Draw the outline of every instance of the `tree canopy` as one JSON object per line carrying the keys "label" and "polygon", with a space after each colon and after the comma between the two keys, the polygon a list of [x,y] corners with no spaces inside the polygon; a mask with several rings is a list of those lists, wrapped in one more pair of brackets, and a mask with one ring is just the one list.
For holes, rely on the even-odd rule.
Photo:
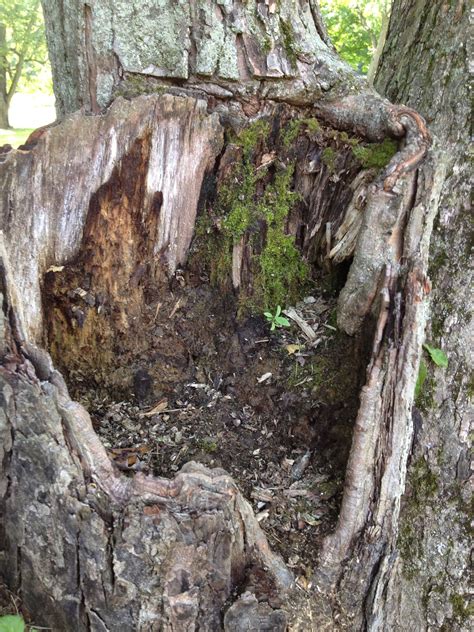
{"label": "tree canopy", "polygon": [[8,126],[6,112],[13,96],[20,88],[24,89],[33,87],[36,91],[51,90],[51,81],[49,73],[43,74],[48,58],[44,30],[43,18],[39,0],[0,0],[0,97],[2,104],[2,112],[4,120],[0,121],[0,127]]}
{"label": "tree canopy", "polygon": [[320,4],[327,29],[332,41],[340,55],[356,69],[364,74],[368,72],[372,56],[376,48],[383,18],[390,10],[391,0],[321,0]]}

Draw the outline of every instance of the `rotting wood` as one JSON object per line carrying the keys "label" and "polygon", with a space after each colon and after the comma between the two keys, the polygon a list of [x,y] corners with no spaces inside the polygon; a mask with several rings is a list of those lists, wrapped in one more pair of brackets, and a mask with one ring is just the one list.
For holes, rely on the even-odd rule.
{"label": "rotting wood", "polygon": [[[383,384],[370,380],[364,393],[367,399],[381,414],[391,430],[376,447],[380,468],[368,478],[362,467],[362,477],[349,474],[347,484],[355,487],[356,516],[345,525],[347,532],[339,531],[326,545],[327,552],[320,571],[331,571],[353,601],[361,600],[361,591],[353,590],[359,575],[352,564],[361,559],[369,578],[362,588],[364,592],[375,568],[380,564],[380,572],[374,582],[374,594],[379,596],[381,588],[375,584],[390,565],[397,525],[398,506],[403,487],[411,428],[409,419],[424,320],[426,281],[426,247],[431,227],[422,217],[425,210],[420,202],[411,213],[414,197],[428,199],[430,219],[437,206],[436,196],[412,188],[413,173],[426,153],[429,140],[422,121],[410,109],[394,107],[371,92],[336,60],[320,38],[317,52],[330,68],[329,77],[308,70],[312,63],[304,62],[301,50],[297,55],[299,76],[295,78],[291,59],[283,52],[282,33],[278,31],[275,45],[279,67],[288,80],[284,85],[255,79],[267,67],[261,58],[261,51],[254,47],[250,36],[236,38],[240,51],[237,78],[246,79],[240,86],[223,79],[201,91],[207,95],[213,91],[219,101],[237,97],[236,109],[242,122],[242,112],[255,114],[261,111],[264,98],[272,98],[301,106],[314,105],[321,116],[339,128],[354,130],[370,139],[380,139],[388,134],[397,138],[406,137],[406,145],[394,158],[380,181],[373,187],[365,216],[365,229],[356,248],[356,259],[366,245],[366,256],[353,265],[352,278],[346,291],[346,309],[341,300],[341,312],[348,331],[357,329],[369,312],[377,309],[376,299],[382,273],[388,266],[393,273],[393,294],[404,297],[404,322],[396,310],[389,316],[397,336],[393,339],[385,337],[378,342],[378,372],[392,371],[392,377]],[[64,90],[60,100],[63,110],[74,109],[90,99],[90,85],[79,87],[75,95]],[[15,281],[7,285],[10,308],[17,311],[18,322],[33,328],[34,316],[25,318],[29,305],[21,307],[22,300],[14,296]],[[332,82],[338,70],[360,94],[355,97],[334,94],[337,90]],[[111,94],[111,81],[107,86],[105,80],[110,73],[104,66],[98,74],[101,105],[106,105]],[[385,227],[392,235],[388,240],[377,233],[375,253],[369,235],[379,220],[379,213],[385,214]],[[360,532],[361,517],[370,509],[375,517],[373,528]],[[194,621],[196,601],[186,595],[180,603]],[[192,77],[181,86],[168,88],[184,94],[200,83]],[[379,415],[365,415],[362,407],[359,422],[375,425]],[[358,466],[360,437],[355,433],[352,460]],[[361,294],[354,287],[360,285],[357,273],[369,266],[370,272],[363,280]],[[46,264],[35,252],[33,258],[42,271],[54,261],[52,256]],[[412,223],[419,229],[422,225],[421,241],[407,229]],[[378,493],[360,493],[366,480]],[[120,484],[117,490],[110,488],[111,499],[125,493]],[[170,590],[172,605],[179,609],[180,598]],[[99,614],[87,612],[98,627]],[[161,68],[153,64],[152,73],[162,76]],[[261,90],[257,97],[251,92],[257,84]],[[56,10],[51,3],[45,2],[51,14]],[[102,474],[106,477],[108,464],[104,461]],[[98,446],[94,456],[102,464]],[[169,618],[176,626],[175,609]],[[231,84],[237,92],[224,93]],[[343,561],[345,579],[341,580],[340,573]],[[394,377],[396,370],[400,379],[397,387]],[[84,61],[80,52],[77,56],[79,65]],[[16,260],[10,268],[16,275]],[[147,486],[147,482],[140,487],[141,495]],[[189,72],[189,65],[184,64],[184,73]],[[223,108],[214,102],[209,107]],[[62,63],[56,54],[56,65]],[[154,504],[147,514],[155,512]],[[147,74],[142,67],[138,73]],[[79,33],[82,26],[75,24]],[[95,441],[91,435],[86,440]],[[81,596],[82,604],[88,602]],[[80,619],[85,618],[81,609]]]}

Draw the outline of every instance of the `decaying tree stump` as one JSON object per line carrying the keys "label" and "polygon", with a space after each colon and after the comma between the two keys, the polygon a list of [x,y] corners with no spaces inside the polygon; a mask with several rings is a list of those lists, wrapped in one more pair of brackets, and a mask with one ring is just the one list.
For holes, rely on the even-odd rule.
{"label": "decaying tree stump", "polygon": [[[431,141],[423,119],[414,111],[384,100],[337,58],[325,34],[316,2],[160,2],[161,29],[156,28],[157,3],[76,3],[43,1],[61,121],[24,147],[0,156],[2,229],[0,247],[3,316],[1,323],[2,443],[0,465],[1,573],[37,620],[58,630],[202,630],[285,629],[289,616],[293,629],[325,629],[339,617],[352,630],[372,625],[397,555],[399,514],[413,434],[412,407],[431,286],[426,275],[430,232],[439,201],[444,165],[431,154],[420,169]],[[49,347],[56,365],[112,366],[120,360],[113,353],[117,335],[138,346],[147,340],[139,319],[151,288],[163,288],[176,269],[187,264],[198,212],[211,208],[237,163],[263,172],[260,197],[277,185],[279,173],[300,198],[284,220],[284,227],[314,272],[334,260],[353,262],[339,299],[338,324],[351,335],[363,331],[371,355],[355,427],[338,525],[323,544],[311,591],[291,593],[293,575],[272,551],[248,504],[226,472],[189,463],[172,479],[122,475],[111,463],[84,408],[70,399],[66,384],[43,347]],[[273,225],[261,218],[259,239],[251,241],[248,224],[229,244],[226,291],[253,295],[256,285],[254,259],[260,255]],[[397,139],[399,149],[386,165],[369,170],[356,160],[347,131],[361,143]],[[69,311],[64,299],[86,272],[101,302]],[[211,229],[223,239],[221,222]]]}

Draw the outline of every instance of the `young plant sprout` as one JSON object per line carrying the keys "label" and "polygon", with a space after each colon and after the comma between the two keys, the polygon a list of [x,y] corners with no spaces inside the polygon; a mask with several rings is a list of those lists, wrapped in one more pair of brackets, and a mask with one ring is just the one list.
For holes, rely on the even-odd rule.
{"label": "young plant sprout", "polygon": [[274,314],[270,312],[264,312],[264,315],[269,323],[271,324],[271,331],[275,331],[275,328],[285,327],[289,327],[290,323],[288,319],[280,315],[282,311],[281,306],[278,305]]}

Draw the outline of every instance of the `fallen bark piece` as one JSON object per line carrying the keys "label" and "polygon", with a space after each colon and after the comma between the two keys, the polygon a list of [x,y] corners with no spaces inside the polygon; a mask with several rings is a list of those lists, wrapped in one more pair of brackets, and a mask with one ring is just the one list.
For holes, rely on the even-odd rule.
{"label": "fallen bark piece", "polygon": [[301,479],[304,473],[310,462],[312,451],[308,450],[300,457],[296,460],[292,467],[291,472],[291,479],[294,481]]}

